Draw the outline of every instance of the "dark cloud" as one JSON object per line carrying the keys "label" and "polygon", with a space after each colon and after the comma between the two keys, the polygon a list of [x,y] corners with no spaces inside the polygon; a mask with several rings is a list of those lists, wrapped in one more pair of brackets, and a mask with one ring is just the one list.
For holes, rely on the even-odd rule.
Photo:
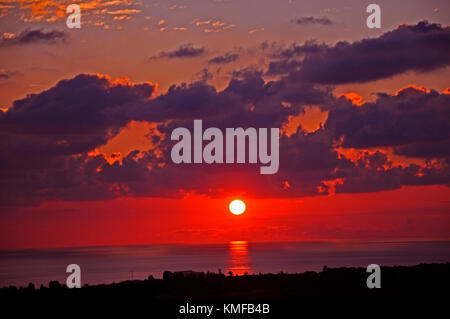
{"label": "dark cloud", "polygon": [[212,86],[203,81],[188,84],[184,83],[171,86],[166,93],[161,95],[154,99],[145,103],[136,103],[130,108],[125,111],[127,119],[144,120],[154,122],[160,122],[172,119],[186,119],[207,118],[213,116],[219,116],[225,113],[231,112],[243,104],[238,97],[227,92],[219,92]]}
{"label": "dark cloud", "polygon": [[2,69],[0,69],[0,79],[7,80],[8,80],[19,74],[18,72]]}
{"label": "dark cloud", "polygon": [[383,147],[393,147],[399,154],[417,157],[440,157],[445,156],[449,153],[445,149],[450,138],[450,94],[441,94],[433,90],[428,91],[414,87],[408,87],[392,95],[384,93],[379,95],[375,102],[366,103],[359,107],[355,106],[344,100],[330,110],[325,127],[332,132],[336,139],[341,141],[342,147],[360,148]]}
{"label": "dark cloud", "polygon": [[356,193],[373,192],[397,189],[403,186],[418,186],[435,185],[439,184],[448,185],[450,178],[450,170],[448,166],[448,162],[440,164],[429,163],[424,166],[413,164],[405,167],[401,166],[393,166],[384,153],[378,151],[374,153],[364,152],[361,158],[352,166],[342,170],[339,174],[341,175],[344,181],[335,185],[335,193]]}
{"label": "dark cloud", "polygon": [[[196,82],[173,85],[165,92],[155,95],[155,86],[150,83],[135,84],[124,81],[114,81],[105,76],[84,74],[60,82],[48,90],[18,100],[5,112],[0,112],[0,204],[31,205],[46,200],[86,200],[109,199],[124,196],[178,197],[190,192],[212,196],[228,195],[235,193],[264,197],[299,197],[333,193],[372,192],[399,188],[406,185],[448,185],[450,181],[449,159],[450,121],[450,94],[410,86],[395,93],[376,93],[373,101],[357,106],[344,98],[335,98],[332,87],[307,81],[292,81],[293,72],[288,76],[267,82],[261,70],[245,68],[233,72],[231,79],[222,91],[206,82],[207,77]],[[276,175],[259,175],[259,164],[219,165],[174,164],[169,157],[174,142],[170,140],[171,131],[178,126],[192,129],[194,119],[203,119],[203,128],[217,127],[223,130],[228,127],[281,128],[295,116],[303,114],[312,104],[329,113],[327,122],[316,131],[308,133],[299,125],[295,133],[280,136],[280,168]],[[102,155],[92,155],[91,151],[104,144],[132,120],[154,122],[158,128],[148,134],[153,146],[145,151],[134,150],[113,162]],[[402,27],[373,40],[374,48],[390,37],[399,38],[398,32],[405,33],[412,44],[418,38],[437,47],[443,46],[427,37],[440,39],[445,29],[437,25],[420,24],[415,27]],[[312,56],[327,55],[330,48],[310,42],[307,47],[294,45],[278,52],[278,58],[295,59],[300,56],[304,57],[295,67],[301,71]],[[421,157],[426,164],[399,165],[392,162],[386,153],[386,148],[404,156]],[[353,148],[359,156],[351,156],[339,153],[337,147]],[[278,72],[287,71],[279,67]]]}
{"label": "dark cloud", "polygon": [[394,149],[397,154],[409,157],[422,158],[438,158],[443,157],[450,158],[450,139],[437,139],[437,141],[430,141],[425,142],[421,141],[411,143],[406,145],[398,146]]}
{"label": "dark cloud", "polygon": [[302,17],[293,19],[292,22],[297,24],[300,25],[310,25],[314,24],[325,25],[329,25],[333,24],[333,20],[332,22],[328,17],[321,17],[317,18],[312,16],[308,17]]}
{"label": "dark cloud", "polygon": [[5,33],[1,39],[0,37],[0,46],[3,47],[39,43],[50,44],[55,44],[67,41],[68,35],[64,31],[52,30],[51,31],[33,30],[28,29],[16,35],[12,34],[9,34],[5,37]]}
{"label": "dark cloud", "polygon": [[239,55],[240,54],[227,52],[226,54],[221,56],[217,56],[209,60],[209,63],[214,64],[228,64],[235,61],[239,58]]}
{"label": "dark cloud", "polygon": [[[310,54],[316,54],[320,52],[327,47],[325,44],[319,44],[314,41],[308,41],[303,44],[294,43],[287,47],[281,47],[276,43],[272,43],[270,50],[272,52],[268,54],[270,60],[266,75],[284,75],[292,73],[299,70],[303,60],[298,57],[304,58],[305,55]],[[266,42],[265,46],[266,50],[270,47]]]}
{"label": "dark cloud", "polygon": [[271,61],[269,64],[268,69],[266,73],[266,75],[278,75],[287,74],[291,72],[301,66],[301,61],[291,60],[282,60],[278,61]]}
{"label": "dark cloud", "polygon": [[[245,69],[235,73],[228,86],[221,92],[203,82],[173,86],[165,93],[149,99],[155,88],[149,84],[133,84],[113,81],[106,77],[95,75],[80,75],[72,79],[62,81],[49,90],[14,103],[12,109],[0,116],[1,147],[0,158],[0,186],[3,190],[0,199],[1,204],[27,205],[38,203],[43,200],[68,200],[73,201],[110,199],[123,196],[178,197],[189,191],[210,196],[221,196],[233,192],[264,197],[292,197],[311,196],[336,192],[367,192],[398,188],[404,185],[421,185],[444,184],[450,181],[447,163],[426,167],[416,165],[394,166],[382,152],[365,153],[357,160],[349,159],[335,151],[335,142],[343,137],[339,121],[341,114],[349,114],[347,127],[357,127],[361,122],[367,126],[371,123],[352,113],[383,104],[399,117],[392,121],[401,119],[403,109],[409,107],[414,99],[435,96],[422,109],[434,108],[437,100],[444,97],[434,91],[426,92],[409,88],[394,95],[381,94],[373,104],[356,107],[346,100],[335,100],[328,89],[321,89],[305,84],[293,84],[286,81],[265,82],[260,71]],[[202,118],[204,128],[215,126],[223,130],[227,127],[281,127],[293,115],[304,112],[302,105],[334,105],[330,112],[331,122],[315,132],[307,134],[300,126],[295,134],[280,138],[280,170],[275,176],[259,175],[259,164],[223,165],[177,165],[171,162],[170,155],[173,142],[168,139],[173,129],[180,126],[192,129],[193,119]],[[158,121],[158,135],[149,136],[155,144],[155,148],[147,151],[132,151],[120,161],[109,163],[103,155],[86,155],[89,151],[102,144],[130,120]],[[411,107],[412,118],[418,116],[427,121],[420,112]],[[291,107],[283,107],[282,100],[291,103]],[[326,181],[343,181],[335,184]],[[369,118],[374,114],[363,114]]]}
{"label": "dark cloud", "polygon": [[196,73],[194,77],[196,79],[201,82],[207,82],[212,79],[213,79],[214,76],[206,67],[199,72]]}
{"label": "dark cloud", "polygon": [[[187,166],[173,164],[170,159],[172,142],[167,137],[176,126],[191,127],[194,119],[200,118],[204,120],[204,126],[227,127],[280,127],[289,115],[299,112],[299,107],[286,108],[281,105],[281,101],[287,99],[300,103],[321,94],[319,90],[305,86],[301,95],[291,95],[289,86],[273,82],[265,83],[260,72],[248,69],[236,72],[225,90],[219,91],[203,82],[171,86],[166,93],[149,99],[155,88],[149,84],[132,84],[113,81],[107,77],[83,74],[60,82],[51,89],[15,102],[11,108],[0,116],[1,147],[0,158],[0,186],[3,190],[0,201],[4,204],[14,204],[36,203],[43,199],[78,200],[107,199],[122,196],[180,196],[183,191],[192,191],[216,196],[237,187],[230,177],[241,178],[247,176],[246,182],[242,182],[238,189],[244,190],[246,186],[259,196],[267,196],[282,189],[281,175],[275,179],[271,188],[261,188],[265,180],[259,173],[259,166],[252,164],[233,166],[214,165],[208,166]],[[157,149],[144,152],[132,152],[119,163],[110,164],[103,156],[88,156],[88,152],[103,144],[131,120],[159,122],[158,129],[166,138],[149,136],[157,145]],[[310,186],[318,180],[304,179],[309,183],[296,186],[305,193],[318,193]]]}
{"label": "dark cloud", "polygon": [[56,86],[39,94],[32,94],[23,99],[15,101],[10,109],[0,115],[0,133],[5,137],[0,144],[9,143],[9,149],[23,147],[31,152],[41,150],[43,155],[49,153],[54,155],[63,154],[75,154],[88,151],[103,144],[118,132],[120,128],[127,124],[129,120],[123,116],[128,104],[139,102],[145,102],[155,92],[155,87],[149,83],[134,85],[127,83],[111,81],[108,77],[85,74],[81,74],[72,79],[60,81]]}
{"label": "dark cloud", "polygon": [[450,65],[450,27],[443,27],[438,24],[423,21],[415,25],[402,25],[392,31],[387,32],[376,38],[366,39],[352,43],[346,42],[339,42],[333,46],[324,45],[318,46],[307,43],[303,46],[296,46],[280,54],[280,59],[290,59],[294,55],[301,59],[302,67],[298,70],[293,70],[289,75],[291,81],[311,81],[315,83],[332,84],[341,84],[355,82],[367,82],[389,77],[410,71],[420,72],[425,71],[430,71]]}
{"label": "dark cloud", "polygon": [[302,44],[294,43],[286,48],[280,48],[273,44],[273,46],[276,52],[271,56],[275,58],[285,59],[289,59],[299,57],[304,57],[307,55],[314,55],[319,54],[329,47],[325,44],[320,44],[313,40],[309,40]]}
{"label": "dark cloud", "polygon": [[181,58],[193,58],[197,57],[202,56],[206,53],[206,48],[204,47],[196,47],[191,43],[187,43],[189,44],[184,44],[179,46],[177,49],[170,51],[163,51],[161,52],[156,56],[151,57],[150,59],[168,58],[168,59]]}

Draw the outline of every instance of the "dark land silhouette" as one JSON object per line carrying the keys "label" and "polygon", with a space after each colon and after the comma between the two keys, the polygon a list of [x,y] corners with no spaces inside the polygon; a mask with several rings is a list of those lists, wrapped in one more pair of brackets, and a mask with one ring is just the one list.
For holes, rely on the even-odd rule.
{"label": "dark land silhouette", "polygon": [[[145,280],[133,280],[110,284],[86,285],[78,289],[70,289],[57,281],[51,281],[48,286],[34,287],[33,283],[25,287],[5,287],[0,289],[0,298],[5,304],[17,302],[24,305],[28,302],[49,303],[53,305],[78,305],[87,303],[106,306],[129,305],[151,307],[153,313],[160,314],[155,318],[169,318],[176,317],[179,306],[188,302],[195,304],[208,304],[221,305],[226,302],[257,303],[267,302],[271,304],[272,313],[268,315],[260,315],[259,318],[282,318],[298,308],[313,310],[322,313],[330,313],[352,307],[356,309],[368,306],[372,313],[385,303],[399,307],[399,313],[414,312],[415,307],[430,301],[434,304],[432,309],[436,310],[438,306],[446,305],[443,300],[448,299],[448,289],[450,282],[450,263],[443,264],[423,264],[412,266],[381,267],[381,288],[369,289],[365,283],[369,274],[365,268],[329,268],[325,266],[321,272],[307,272],[295,274],[280,273],[276,274],[258,274],[235,276],[231,274],[192,272],[165,272],[162,279],[156,279],[151,276]],[[257,318],[256,314],[235,318]],[[330,309],[324,305],[333,305]],[[217,315],[212,318],[223,318]],[[234,316],[223,316],[228,319]]]}

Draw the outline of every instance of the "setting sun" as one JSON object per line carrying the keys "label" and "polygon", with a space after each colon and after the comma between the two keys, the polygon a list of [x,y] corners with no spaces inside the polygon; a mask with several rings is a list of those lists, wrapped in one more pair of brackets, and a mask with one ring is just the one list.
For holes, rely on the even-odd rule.
{"label": "setting sun", "polygon": [[241,215],[246,210],[246,206],[244,202],[240,200],[233,200],[229,205],[229,209],[232,214],[237,215]]}

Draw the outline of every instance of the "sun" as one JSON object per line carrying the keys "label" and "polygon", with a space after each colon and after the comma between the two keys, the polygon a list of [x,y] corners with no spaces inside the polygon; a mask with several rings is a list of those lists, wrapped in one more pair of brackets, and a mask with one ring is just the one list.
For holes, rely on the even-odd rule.
{"label": "sun", "polygon": [[233,200],[229,205],[229,209],[232,214],[237,215],[241,215],[246,210],[246,206],[244,202],[241,200],[235,199],[237,200]]}

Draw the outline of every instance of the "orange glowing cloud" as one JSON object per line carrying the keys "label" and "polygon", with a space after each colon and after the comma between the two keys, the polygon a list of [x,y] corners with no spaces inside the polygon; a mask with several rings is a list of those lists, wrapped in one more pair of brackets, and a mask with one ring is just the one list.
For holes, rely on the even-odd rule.
{"label": "orange glowing cloud", "polygon": [[328,195],[335,195],[336,186],[338,185],[342,185],[344,183],[344,179],[342,178],[337,178],[337,179],[325,181],[322,181],[323,184],[327,186],[326,187],[320,186],[318,186],[318,191],[321,193],[328,193]]}
{"label": "orange glowing cloud", "polygon": [[402,166],[407,166],[413,164],[420,166],[426,165],[427,159],[409,157],[396,154],[395,153],[392,147],[381,147],[366,149],[345,148],[341,147],[337,147],[333,149],[338,153],[339,158],[345,158],[355,163],[363,159],[366,154],[373,154],[377,151],[383,153],[387,158],[390,165],[383,168],[388,169],[389,167]]}
{"label": "orange glowing cloud", "polygon": [[253,34],[257,32],[261,32],[264,31],[264,28],[258,28],[256,29],[251,29],[249,32],[249,34]]}
{"label": "orange glowing cloud", "polygon": [[[8,14],[16,8],[20,11],[25,11],[25,14],[22,14],[21,19],[25,22],[39,22],[43,21],[48,22],[55,22],[66,17],[66,7],[71,4],[78,4],[82,12],[84,18],[89,17],[90,12],[94,13],[96,22],[88,19],[85,23],[88,25],[98,26],[102,26],[104,25],[97,20],[105,20],[105,14],[115,15],[114,20],[117,21],[127,20],[131,18],[131,15],[141,12],[140,10],[129,7],[134,4],[132,0],[93,0],[89,1],[71,0],[10,0],[6,2],[12,4],[7,6],[11,11],[1,13]],[[115,10],[108,10],[113,7],[118,9]],[[116,8],[120,6],[125,7],[126,8]]]}
{"label": "orange glowing cloud", "polygon": [[191,24],[195,24],[197,26],[207,25],[211,23],[211,20],[208,20],[202,21],[198,18],[194,19],[191,23]]}
{"label": "orange glowing cloud", "polygon": [[417,86],[413,84],[410,84],[403,88],[402,88],[395,93],[395,95],[398,95],[403,92],[408,90],[409,89],[414,89],[414,90],[426,93],[430,93],[431,91],[427,88],[423,86]]}
{"label": "orange glowing cloud", "polygon": [[[281,129],[281,134],[288,136],[295,134],[300,126],[301,126],[304,131],[308,133],[314,132],[324,125],[328,117],[328,112],[323,111],[317,106],[308,106],[304,108],[304,112],[294,116],[292,115],[289,116],[287,122],[284,123]],[[283,107],[289,107],[288,104],[283,104]]]}
{"label": "orange glowing cloud", "polygon": [[354,92],[349,92],[344,94],[341,96],[347,99],[353,103],[354,105],[359,106],[360,106],[364,104],[362,96]]}
{"label": "orange glowing cloud", "polygon": [[185,27],[173,27],[173,30],[176,31],[186,31],[189,29]]}

